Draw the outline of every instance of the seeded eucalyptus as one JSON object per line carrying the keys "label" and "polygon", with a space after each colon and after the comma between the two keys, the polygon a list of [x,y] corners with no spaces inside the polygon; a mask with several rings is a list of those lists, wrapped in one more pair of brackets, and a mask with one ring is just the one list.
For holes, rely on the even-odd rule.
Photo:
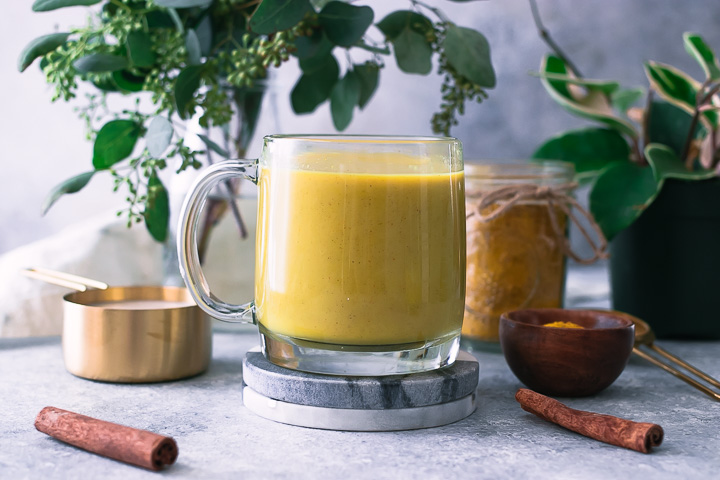
{"label": "seeded eucalyptus", "polygon": [[[86,122],[88,138],[94,142],[92,169],[57,185],[44,204],[45,211],[64,194],[80,191],[97,173],[108,172],[115,179],[115,189],[127,192],[127,207],[117,214],[126,216],[129,225],[143,220],[154,239],[162,241],[167,237],[169,212],[167,191],[158,174],[172,157],[178,160],[177,172],[217,159],[243,155],[257,123],[269,70],[295,58],[303,71],[291,93],[292,108],[298,115],[312,112],[328,101],[335,129],[342,131],[350,124],[356,107],[363,110],[373,96],[386,61],[392,55],[401,71],[410,74],[429,75],[436,57],[437,72],[443,77],[440,111],[432,117],[432,131],[448,135],[468,101],[482,101],[496,82],[486,38],[477,31],[455,25],[441,10],[417,0],[409,0],[408,9],[392,12],[372,27],[375,20],[372,8],[342,1],[312,0],[34,0],[33,11],[46,12],[73,6],[91,6],[86,26],[46,35],[31,41],[21,54],[17,66],[22,72],[38,59],[47,81],[55,87],[52,100],[74,100],[82,83],[94,86],[77,112]],[[225,144],[220,145],[199,134],[208,149],[195,151],[184,144],[184,121],[196,115],[202,128],[221,127]],[[135,108],[118,111],[109,110],[105,99],[113,94],[136,98]],[[225,207],[208,205],[208,225],[215,223]],[[235,211],[239,226],[243,222]]]}

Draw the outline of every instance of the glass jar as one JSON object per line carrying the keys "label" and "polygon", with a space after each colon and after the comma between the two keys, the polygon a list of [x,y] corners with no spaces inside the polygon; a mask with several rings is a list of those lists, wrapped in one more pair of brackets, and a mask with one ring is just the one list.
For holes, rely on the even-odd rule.
{"label": "glass jar", "polygon": [[466,184],[467,242],[466,301],[462,334],[465,340],[498,343],[498,325],[500,315],[505,312],[525,308],[557,308],[562,307],[566,272],[565,245],[567,230],[567,216],[563,208],[545,198],[549,189],[558,198],[571,194],[574,169],[572,164],[548,161],[536,163],[465,164]]}

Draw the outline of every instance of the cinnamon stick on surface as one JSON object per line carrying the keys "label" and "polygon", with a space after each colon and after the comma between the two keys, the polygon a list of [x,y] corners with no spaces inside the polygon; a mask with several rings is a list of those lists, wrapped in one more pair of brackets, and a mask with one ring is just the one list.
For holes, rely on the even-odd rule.
{"label": "cinnamon stick on surface", "polygon": [[662,427],[656,424],[636,422],[612,416],[573,409],[549,397],[537,393],[528,389],[520,388],[514,396],[523,409],[539,417],[568,429],[599,441],[649,454],[651,449],[662,444],[664,433]]}
{"label": "cinnamon stick on surface", "polygon": [[68,411],[53,407],[45,407],[37,416],[35,422],[36,429],[57,439],[88,451],[114,459],[156,471],[175,462],[178,454],[178,448],[174,439],[151,432],[100,420]]}

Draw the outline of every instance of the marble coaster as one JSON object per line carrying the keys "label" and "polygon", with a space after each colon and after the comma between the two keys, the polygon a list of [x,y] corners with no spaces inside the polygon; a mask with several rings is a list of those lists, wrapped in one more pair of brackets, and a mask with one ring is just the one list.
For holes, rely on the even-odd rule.
{"label": "marble coaster", "polygon": [[261,395],[247,385],[243,390],[243,401],[245,406],[254,413],[269,420],[292,425],[320,429],[346,431],[387,431],[408,430],[435,427],[445,425],[459,421],[473,413],[476,408],[476,392],[448,403],[410,408],[388,409],[352,409],[319,407],[283,402]]}
{"label": "marble coaster", "polygon": [[477,386],[479,368],[477,360],[471,354],[461,351],[455,363],[449,367],[429,372],[379,377],[356,377],[313,374],[288,369],[274,365],[265,358],[259,350],[253,348],[246,356],[243,362],[243,382],[256,394],[264,398],[288,404],[336,409],[396,410],[447,404],[465,399],[467,405],[468,397],[473,395]]}

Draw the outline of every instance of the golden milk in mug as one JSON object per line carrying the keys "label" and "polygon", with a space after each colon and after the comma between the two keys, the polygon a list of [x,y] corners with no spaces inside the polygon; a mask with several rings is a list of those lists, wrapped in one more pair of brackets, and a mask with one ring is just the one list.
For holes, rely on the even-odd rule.
{"label": "golden milk in mug", "polygon": [[[326,374],[385,375],[430,370],[451,364],[457,353],[465,299],[465,202],[461,144],[453,138],[323,136],[268,136],[259,161],[227,161],[208,168],[195,185],[183,208],[178,244],[182,274],[200,307],[220,320],[235,321],[247,319],[259,325],[264,355],[272,362],[285,367]],[[211,295],[197,261],[195,233],[199,211],[209,190],[223,179],[241,176],[258,183],[259,193],[254,303],[230,306]]]}

